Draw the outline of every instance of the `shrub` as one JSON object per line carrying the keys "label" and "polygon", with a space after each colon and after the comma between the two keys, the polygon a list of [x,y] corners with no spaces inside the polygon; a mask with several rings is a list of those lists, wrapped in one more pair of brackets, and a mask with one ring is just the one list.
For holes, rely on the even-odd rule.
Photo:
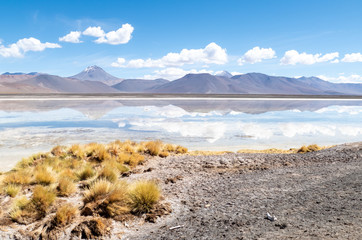
{"label": "shrub", "polygon": [[104,198],[111,192],[112,188],[112,183],[105,179],[98,179],[94,181],[86,191],[84,191],[83,196],[83,202],[86,203],[94,201],[99,199]]}
{"label": "shrub", "polygon": [[139,181],[130,185],[129,189],[130,205],[133,213],[145,213],[150,211],[154,205],[156,203],[157,203],[160,197],[160,192],[159,188],[154,182],[150,181]]}
{"label": "shrub", "polygon": [[35,209],[40,212],[46,212],[46,211],[51,204],[53,203],[56,198],[56,194],[52,191],[45,187],[40,185],[38,185],[34,187],[32,199],[31,200],[34,205]]}
{"label": "shrub", "polygon": [[94,176],[96,173],[92,167],[93,166],[87,165],[80,171],[80,173],[78,175],[80,180],[85,180],[90,178]]}
{"label": "shrub", "polygon": [[6,184],[10,184],[25,185],[30,183],[32,179],[31,173],[29,171],[23,170],[18,170],[20,171],[15,171],[11,172],[5,176],[3,182]]}
{"label": "shrub", "polygon": [[78,213],[78,209],[70,204],[66,204],[62,206],[57,210],[57,211],[54,219],[57,225],[65,225],[69,224],[72,220]]}
{"label": "shrub", "polygon": [[48,185],[52,183],[56,182],[55,174],[50,167],[41,166],[35,169],[35,182],[39,184]]}
{"label": "shrub", "polygon": [[6,186],[4,190],[6,192],[4,193],[10,196],[10,197],[14,197],[18,194],[21,189],[21,187],[17,185],[13,184],[10,184]]}
{"label": "shrub", "polygon": [[163,151],[171,152],[175,152],[176,151],[176,147],[174,145],[170,144],[166,144],[163,149],[165,150]]}
{"label": "shrub", "polygon": [[61,178],[59,181],[57,188],[59,196],[69,196],[75,192],[76,192],[77,188],[74,182],[71,180],[67,178]]}
{"label": "shrub", "polygon": [[302,146],[301,148],[297,150],[297,153],[303,153],[317,151],[321,150],[322,148],[315,144],[311,145],[310,145],[306,147],[307,146]]}
{"label": "shrub", "polygon": [[118,173],[119,175],[117,168],[116,168],[109,163],[107,165],[106,163],[102,170],[100,174],[99,173],[99,178],[104,178],[111,182],[114,182],[118,180]]}
{"label": "shrub", "polygon": [[162,141],[158,140],[154,141],[151,141],[146,143],[145,147],[147,148],[147,152],[151,155],[154,156],[158,156],[159,152],[160,153],[162,145],[163,144]]}

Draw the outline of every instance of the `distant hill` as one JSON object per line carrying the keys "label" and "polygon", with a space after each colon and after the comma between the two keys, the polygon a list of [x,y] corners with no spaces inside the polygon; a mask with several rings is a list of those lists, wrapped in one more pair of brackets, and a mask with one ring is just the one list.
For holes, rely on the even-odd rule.
{"label": "distant hill", "polygon": [[29,85],[35,87],[47,89],[53,92],[74,93],[114,93],[119,91],[101,82],[93,81],[85,81],[69,78],[63,78],[58,76],[52,75],[41,74],[29,79],[18,82],[20,84]]}
{"label": "distant hill", "polygon": [[113,76],[102,69],[101,67],[94,65],[95,66],[90,66],[85,69],[81,72],[75,75],[70,77],[70,78],[74,78],[79,80],[96,81],[102,82],[105,84],[110,86],[118,83],[122,81],[123,79],[118,78],[114,76]]}
{"label": "distant hill", "polygon": [[155,88],[164,84],[169,83],[169,81],[164,79],[149,80],[137,79],[127,79],[117,84],[112,86],[114,88],[122,92],[128,92],[137,93],[148,92]]}
{"label": "distant hill", "polygon": [[27,73],[17,72],[13,73],[7,72],[6,72],[1,75],[36,75],[40,73],[34,72]]}

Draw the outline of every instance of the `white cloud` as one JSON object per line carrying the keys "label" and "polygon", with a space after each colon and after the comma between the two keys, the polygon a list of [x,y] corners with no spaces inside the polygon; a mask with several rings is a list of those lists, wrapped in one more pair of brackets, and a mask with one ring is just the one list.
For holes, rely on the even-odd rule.
{"label": "white cloud", "polygon": [[85,31],[84,30],[82,34],[88,36],[97,37],[99,38],[105,36],[105,32],[101,29],[101,27],[97,26],[99,27],[88,27]]}
{"label": "white cloud", "polygon": [[213,71],[204,69],[200,70],[196,70],[194,69],[190,70],[186,70],[179,68],[165,68],[167,69],[158,70],[154,71],[152,75],[145,75],[144,78],[147,79],[152,79],[163,78],[169,80],[174,80],[182,77],[186,75],[187,74],[191,73],[195,74],[200,73],[206,73],[213,74]]}
{"label": "white cloud", "polygon": [[332,82],[341,83],[362,83],[362,76],[357,74],[352,74],[348,76],[339,75],[341,76],[335,77],[331,77],[323,75],[318,75],[317,77],[323,80]]}
{"label": "white cloud", "polygon": [[243,65],[245,63],[249,63],[253,64],[259,62],[260,62],[265,59],[271,59],[276,57],[275,52],[272,48],[261,48],[257,46],[252,49],[248,50],[242,57],[238,59],[238,63],[239,65]]}
{"label": "white cloud", "polygon": [[74,43],[80,43],[83,42],[78,39],[81,37],[81,32],[79,31],[71,31],[70,33],[64,36],[59,38],[59,41]]}
{"label": "white cloud", "polygon": [[302,53],[298,53],[298,51],[294,50],[290,50],[286,52],[285,53],[285,54],[281,60],[280,59],[280,63],[283,65],[291,65],[302,64],[309,65],[321,62],[325,62],[334,60],[339,57],[339,53],[337,52],[329,53],[324,55],[320,54],[308,54],[304,52]]}
{"label": "white cloud", "polygon": [[362,62],[362,54],[360,53],[353,53],[349,54],[345,54],[344,58],[340,61],[345,62]]}
{"label": "white cloud", "polygon": [[46,49],[47,48],[61,48],[60,44],[45,42],[47,43],[41,43],[41,41],[35,38],[31,37],[30,38],[26,38],[18,40],[17,42],[12,44],[7,47],[0,45],[0,55],[4,57],[23,57],[26,52],[33,51],[42,51]]}
{"label": "white cloud", "polygon": [[[115,31],[111,31],[100,37],[94,42],[98,43],[105,43],[113,45],[116,45],[128,43],[132,37],[132,33],[134,29],[133,26],[127,23],[128,24],[123,24],[122,27]],[[93,35],[95,33],[94,28],[94,26],[92,30],[90,30],[86,29],[87,33],[89,33],[92,31]],[[100,34],[102,32],[100,31],[96,32]],[[100,28],[99,26],[99,30],[102,30]]]}
{"label": "white cloud", "polygon": [[[116,67],[139,68],[157,68],[182,66],[186,64],[193,64],[197,63],[210,64],[224,64],[228,61],[227,56],[226,49],[221,48],[220,46],[213,42],[201,49],[184,49],[179,53],[169,53],[161,58],[159,59],[134,59],[129,61],[125,65],[124,58],[118,58],[117,62],[112,63],[112,66]],[[121,62],[118,61],[121,60]]]}
{"label": "white cloud", "polygon": [[240,72],[234,71],[232,72],[230,72],[233,76],[245,74]]}

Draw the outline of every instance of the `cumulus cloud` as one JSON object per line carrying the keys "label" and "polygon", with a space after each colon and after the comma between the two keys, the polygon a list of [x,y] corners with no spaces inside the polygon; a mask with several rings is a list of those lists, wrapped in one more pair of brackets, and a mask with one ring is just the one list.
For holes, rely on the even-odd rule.
{"label": "cumulus cloud", "polygon": [[154,74],[146,75],[143,77],[146,79],[152,79],[163,78],[169,80],[174,80],[182,77],[190,73],[196,74],[201,73],[206,73],[213,74],[213,71],[204,69],[198,70],[194,69],[190,70],[186,70],[179,68],[165,68],[167,69],[157,70],[152,73]]}
{"label": "cumulus cloud", "polygon": [[243,65],[245,63],[249,63],[253,64],[259,62],[260,62],[265,59],[271,59],[276,57],[275,52],[272,48],[261,48],[257,46],[252,49],[248,50],[242,57],[238,59],[238,63],[239,65]]}
{"label": "cumulus cloud", "polygon": [[[134,29],[133,26],[127,23],[128,24],[123,24],[122,27],[115,31],[111,31],[100,37],[96,40],[94,41],[97,43],[105,43],[113,45],[116,45],[128,43],[132,37],[132,33]],[[100,35],[100,31],[96,33],[99,33]]]}
{"label": "cumulus cloud", "polygon": [[348,76],[341,75],[337,77],[331,77],[324,75],[318,75],[317,77],[323,80],[328,81],[339,83],[362,83],[362,76],[357,74],[352,74]]}
{"label": "cumulus cloud", "polygon": [[82,34],[87,36],[98,37],[98,38],[101,37],[105,36],[105,32],[103,31],[101,27],[97,26],[99,27],[88,27],[85,31],[84,30]]}
{"label": "cumulus cloud", "polygon": [[35,38],[31,37],[29,38],[24,38],[17,41],[17,42],[10,45],[6,47],[2,45],[0,45],[0,55],[4,57],[23,57],[26,52],[33,51],[42,51],[46,49],[47,48],[61,48],[60,44],[45,42],[47,43],[43,43],[39,40]]}
{"label": "cumulus cloud", "polygon": [[360,53],[353,53],[349,54],[345,54],[344,58],[340,61],[345,62],[362,62],[362,54]]}
{"label": "cumulus cloud", "polygon": [[324,55],[320,54],[308,54],[304,52],[302,53],[297,52],[299,51],[294,50],[290,50],[286,52],[285,53],[283,57],[279,62],[283,65],[291,65],[302,64],[309,65],[317,63],[330,61],[334,60],[339,57],[339,53],[338,52],[328,53]]}
{"label": "cumulus cloud", "polygon": [[78,39],[81,37],[81,32],[79,31],[71,31],[70,33],[64,36],[59,38],[59,41],[74,43],[80,43],[83,42]]}
{"label": "cumulus cloud", "polygon": [[130,60],[126,63],[125,58],[118,58],[116,62],[112,63],[113,67],[142,68],[158,68],[171,67],[182,66],[186,64],[193,64],[197,63],[210,64],[217,64],[221,65],[227,63],[228,60],[227,57],[226,49],[221,48],[220,46],[213,42],[201,49],[184,49],[177,53],[169,53],[161,58],[157,59],[136,59]]}

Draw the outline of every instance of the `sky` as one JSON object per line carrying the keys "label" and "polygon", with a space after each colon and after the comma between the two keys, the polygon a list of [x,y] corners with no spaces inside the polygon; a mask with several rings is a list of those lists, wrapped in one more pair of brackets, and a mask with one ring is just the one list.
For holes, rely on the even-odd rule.
{"label": "sky", "polygon": [[294,77],[305,76],[315,76],[334,82],[349,82],[362,83],[362,0],[302,0],[226,0],[222,1],[210,0],[148,0],[116,1],[74,0],[70,1],[14,0],[0,2],[0,72],[40,72],[63,76],[71,76],[77,74],[88,66],[97,65],[116,77],[125,78],[163,78],[174,80],[188,73],[208,72],[214,75],[225,69],[235,75],[250,72],[259,72],[271,75]]}

